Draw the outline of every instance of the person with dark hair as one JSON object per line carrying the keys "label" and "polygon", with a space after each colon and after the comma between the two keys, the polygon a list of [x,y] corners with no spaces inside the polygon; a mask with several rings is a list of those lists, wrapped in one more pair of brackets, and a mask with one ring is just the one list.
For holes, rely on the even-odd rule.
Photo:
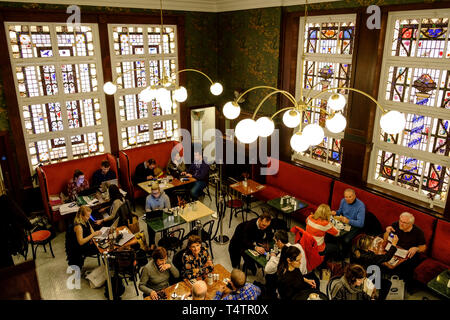
{"label": "person with dark hair", "polygon": [[[392,240],[391,246],[388,251],[384,254],[377,254],[371,250],[373,246],[374,237],[364,234],[359,237],[352,251],[351,263],[358,264],[362,266],[366,269],[372,265],[376,265],[381,266],[385,262],[389,261],[394,255],[397,249],[398,237],[399,236],[395,235]],[[389,292],[391,286],[391,282],[387,279],[382,278],[380,282],[381,287],[379,291],[379,300],[385,300]]]}
{"label": "person with dark hair", "polygon": [[73,177],[68,183],[67,188],[68,196],[71,201],[76,201],[77,198],[79,193],[84,190],[89,189],[89,183],[85,178],[84,174],[81,170],[77,169],[74,172]]}
{"label": "person with dark hair", "polygon": [[175,152],[171,158],[168,162],[166,169],[167,174],[171,175],[177,178],[182,174],[180,173],[186,172],[186,166],[184,162],[182,157],[180,156],[179,152]]}
{"label": "person with dark hair", "polygon": [[95,171],[92,177],[92,185],[95,186],[100,186],[102,182],[111,180],[116,179],[116,173],[112,170],[110,170],[110,164],[108,160],[105,160],[101,162],[101,168]]}
{"label": "person with dark hair", "polygon": [[227,284],[231,287],[224,285],[222,291],[217,291],[215,296],[213,300],[255,300],[259,297],[261,293],[261,289],[255,285],[250,283],[246,282],[246,274],[242,271],[238,269],[233,269],[231,273],[230,280],[231,281]]}
{"label": "person with dark hair", "polygon": [[144,293],[144,299],[146,296],[150,296],[152,300],[158,300],[158,296],[157,292],[166,288],[169,286],[169,279],[171,275],[174,279],[179,277],[179,273],[178,269],[174,266],[172,262],[167,256],[167,252],[165,248],[161,247],[157,247],[152,254],[152,259],[148,263],[143,269],[140,279],[139,289]]}
{"label": "person with dark hair", "polygon": [[316,281],[308,279],[303,276],[300,270],[301,258],[302,255],[300,250],[294,246],[284,246],[282,250],[280,260],[278,264],[277,272],[278,280],[277,285],[279,294],[281,299],[287,299],[292,300],[296,295],[300,295],[305,290],[311,290],[311,288],[316,288]]}
{"label": "person with dark hair", "polygon": [[274,231],[271,227],[271,222],[272,218],[270,214],[265,212],[259,216],[260,217],[242,223],[237,226],[229,245],[229,251],[232,267],[239,269],[242,256],[246,265],[255,275],[256,271],[256,266],[254,260],[249,257],[245,254],[245,250],[250,249],[254,250],[260,254],[266,254],[266,249],[268,249],[268,243],[273,236]]}
{"label": "person with dark hair", "polygon": [[344,275],[333,284],[331,288],[331,300],[370,300],[371,298],[364,290],[364,283],[366,279],[366,273],[365,269],[361,266],[356,264],[350,264],[345,270]]}
{"label": "person with dark hair", "polygon": [[157,178],[157,177],[162,171],[157,165],[156,161],[154,159],[150,159],[146,161],[137,165],[134,176],[134,184],[136,185],[139,183]]}
{"label": "person with dark hair", "polygon": [[98,250],[93,241],[94,237],[102,234],[102,231],[94,231],[89,221],[91,216],[92,210],[87,206],[81,206],[78,211],[74,219],[74,224],[70,226],[66,234],[66,252],[68,265],[76,265],[81,269],[84,263],[84,260],[86,256],[97,254]]}
{"label": "person with dark hair", "polygon": [[202,152],[194,149],[194,161],[189,167],[188,172],[182,172],[181,175],[188,177],[192,177],[197,180],[192,185],[190,192],[191,198],[196,201],[202,194],[204,188],[208,186],[209,172],[209,166],[203,159]]}
{"label": "person with dark hair", "polygon": [[[108,190],[111,206],[109,207],[109,214],[106,218],[96,220],[95,224],[99,225],[103,224],[107,225],[111,225],[117,217],[117,215],[119,208],[123,205],[125,200],[123,195],[121,193],[117,185],[112,184],[108,188]],[[99,213],[101,213],[107,210],[108,210],[108,207],[99,210]],[[120,224],[119,222],[119,226],[127,224],[123,221],[122,220]]]}
{"label": "person with dark hair", "polygon": [[206,248],[202,246],[202,241],[200,237],[196,235],[191,235],[188,239],[187,247],[183,254],[182,259],[182,268],[181,273],[183,278],[190,279],[195,279],[199,277],[205,278],[207,274],[213,271],[213,264],[212,259],[208,252]]}

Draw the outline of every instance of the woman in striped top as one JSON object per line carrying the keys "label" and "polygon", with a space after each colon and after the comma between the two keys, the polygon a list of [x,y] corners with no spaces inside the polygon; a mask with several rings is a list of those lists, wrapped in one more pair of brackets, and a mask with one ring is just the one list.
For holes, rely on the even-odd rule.
{"label": "woman in striped top", "polygon": [[334,236],[339,236],[339,230],[334,227],[330,220],[331,214],[331,210],[329,206],[325,204],[319,205],[314,214],[312,214],[307,218],[306,231],[312,235],[316,240],[318,245],[318,249],[321,255],[325,255],[329,256],[337,250],[337,246],[330,244],[326,245],[325,240],[324,241],[326,233],[328,233]]}

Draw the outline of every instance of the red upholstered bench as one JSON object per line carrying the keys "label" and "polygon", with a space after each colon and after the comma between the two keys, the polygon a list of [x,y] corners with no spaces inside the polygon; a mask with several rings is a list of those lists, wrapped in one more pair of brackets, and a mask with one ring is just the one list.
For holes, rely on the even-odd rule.
{"label": "red upholstered bench", "polygon": [[37,168],[38,177],[42,199],[46,213],[52,222],[56,222],[62,219],[58,211],[53,211],[49,201],[50,195],[58,195],[62,192],[67,193],[67,185],[69,181],[73,176],[75,169],[80,169],[84,174],[86,179],[88,179],[91,186],[93,172],[99,169],[103,160],[108,160],[111,166],[109,170],[113,170],[118,177],[116,157],[108,153],[101,155],[93,156],[86,158],[73,160],[42,166]]}
{"label": "red upholstered bench", "polygon": [[133,186],[133,179],[135,171],[137,165],[151,158],[155,159],[156,162],[159,167],[164,170],[171,156],[171,152],[174,146],[180,142],[177,141],[170,141],[166,142],[144,146],[126,150],[119,151],[119,160],[121,184],[126,191],[131,195],[133,199],[146,196],[146,193],[141,188]]}
{"label": "red upholstered bench", "polygon": [[270,157],[270,165],[278,165],[278,171],[275,175],[266,175],[266,188],[255,194],[255,197],[262,201],[266,201],[280,197],[289,194],[309,204],[308,207],[293,214],[293,217],[297,220],[304,223],[308,215],[316,210],[317,206],[323,203],[327,204],[329,201],[329,196],[331,192],[332,179],[324,176],[288,163]]}
{"label": "red upholstered bench", "polygon": [[443,220],[438,219],[436,227],[434,237],[432,243],[430,252],[431,252],[430,256],[424,261],[415,269],[414,276],[415,279],[425,284],[426,284],[435,277],[445,270],[450,269],[450,249],[449,245],[450,233],[450,222]]}

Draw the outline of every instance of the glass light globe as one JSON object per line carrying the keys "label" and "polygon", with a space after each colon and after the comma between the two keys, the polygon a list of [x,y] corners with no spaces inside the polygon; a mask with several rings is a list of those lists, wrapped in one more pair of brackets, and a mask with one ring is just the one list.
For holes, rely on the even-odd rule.
{"label": "glass light globe", "polygon": [[223,108],[223,113],[226,118],[232,120],[232,119],[236,119],[239,115],[241,110],[240,105],[236,103],[231,101],[225,104]]}
{"label": "glass light globe", "polygon": [[327,119],[326,122],[326,126],[329,131],[335,133],[339,133],[343,131],[345,129],[347,122],[345,118],[342,114],[338,113],[336,113],[331,119]]}
{"label": "glass light globe", "polygon": [[275,126],[273,121],[270,118],[266,117],[260,117],[256,122],[257,128],[257,132],[259,136],[263,137],[267,137],[271,135],[274,131]]}
{"label": "glass light globe", "polygon": [[257,125],[255,121],[251,119],[244,119],[239,122],[236,126],[235,130],[235,134],[237,138],[241,143],[248,144],[254,142],[258,137],[257,129]]}
{"label": "glass light globe", "polygon": [[179,88],[174,91],[174,96],[173,96],[176,101],[180,102],[184,102],[187,98],[187,91],[185,87],[181,86]]}
{"label": "glass light globe", "polygon": [[327,102],[327,106],[328,106],[334,111],[339,111],[343,110],[346,104],[346,99],[343,95],[338,93],[333,93],[329,98]]}
{"label": "glass light globe", "polygon": [[310,146],[308,140],[306,136],[300,133],[297,133],[293,135],[290,140],[290,144],[293,150],[294,150],[297,152],[302,152],[306,151],[309,147]]}
{"label": "glass light globe", "polygon": [[317,124],[308,124],[303,130],[303,134],[308,140],[310,145],[313,146],[320,144],[323,141],[324,137],[324,131],[322,127],[321,127]]}
{"label": "glass light globe", "polygon": [[294,128],[298,126],[299,125],[301,120],[300,113],[295,110],[289,110],[285,112],[283,116],[283,122],[286,126],[290,128]]}
{"label": "glass light globe", "polygon": [[149,87],[146,88],[140,92],[139,96],[140,100],[146,103],[150,102],[151,100],[155,98],[155,90],[154,90]]}
{"label": "glass light globe", "polygon": [[215,83],[210,86],[210,90],[212,94],[217,96],[221,94],[223,91],[223,86],[219,83],[215,82],[217,83]]}
{"label": "glass light globe", "polygon": [[380,120],[380,124],[383,131],[389,134],[396,134],[401,133],[404,129],[406,124],[406,120],[404,114],[397,111],[389,111],[389,112],[383,115]]}
{"label": "glass light globe", "polygon": [[111,82],[109,81],[105,83],[103,87],[104,92],[109,95],[113,95],[117,90],[117,86]]}
{"label": "glass light globe", "polygon": [[168,110],[166,109],[171,109],[173,103],[172,102],[170,91],[164,88],[159,88],[157,91],[157,98],[156,98],[162,108]]}

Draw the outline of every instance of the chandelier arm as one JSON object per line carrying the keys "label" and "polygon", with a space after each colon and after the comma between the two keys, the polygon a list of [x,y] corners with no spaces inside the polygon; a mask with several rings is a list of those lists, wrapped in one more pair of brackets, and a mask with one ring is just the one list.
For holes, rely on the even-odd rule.
{"label": "chandelier arm", "polygon": [[387,113],[385,109],[380,105],[380,103],[371,96],[368,94],[360,90],[352,88],[342,87],[339,87],[335,88],[329,88],[322,91],[316,95],[311,98],[311,101],[318,98],[321,95],[326,92],[336,90],[347,90],[356,92],[361,94],[365,96],[371,100],[381,109],[383,113]]}
{"label": "chandelier arm", "polygon": [[279,114],[285,111],[290,110],[296,110],[296,108],[294,107],[288,107],[281,109],[277,111],[272,115],[270,119],[272,120]]}
{"label": "chandelier arm", "polygon": [[[275,91],[280,90],[280,89],[270,86],[257,86],[250,88],[244,92],[240,95],[239,96],[239,97],[235,99],[235,103],[239,103],[239,100],[248,93],[254,90],[259,89],[270,89]],[[289,94],[291,93],[286,92]]]}
{"label": "chandelier arm", "polygon": [[308,104],[309,104],[309,102],[313,99],[309,97],[311,96],[311,95],[315,87],[316,87],[322,83],[319,82],[315,84],[310,90],[305,100],[306,100],[305,103]]}
{"label": "chandelier arm", "polygon": [[289,93],[283,90],[276,90],[266,95],[261,101],[258,105],[253,114],[252,119],[254,120],[259,110],[267,99],[271,97],[271,96],[275,94],[280,93],[286,96],[289,100],[295,106],[289,108],[296,108],[298,107],[297,103]]}
{"label": "chandelier arm", "polygon": [[204,76],[209,80],[211,84],[215,84],[214,83],[210,77],[204,73],[196,69],[183,69],[181,70],[180,70],[174,73],[177,74],[175,75],[179,74],[183,72],[192,71],[192,72],[196,72],[203,75]]}

